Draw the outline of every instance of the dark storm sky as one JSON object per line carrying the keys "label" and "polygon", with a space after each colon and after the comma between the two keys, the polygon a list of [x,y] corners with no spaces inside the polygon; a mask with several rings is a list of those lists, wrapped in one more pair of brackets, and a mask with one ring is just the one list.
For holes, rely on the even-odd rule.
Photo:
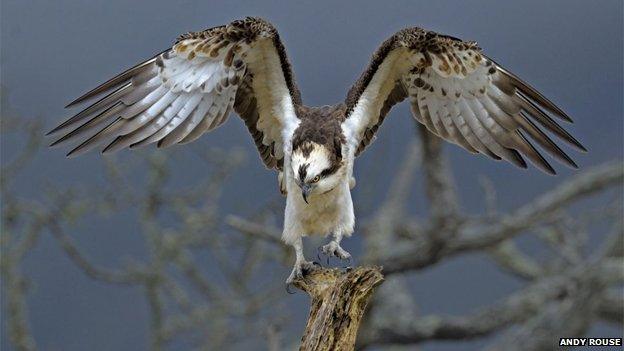
{"label": "dark storm sky", "polygon": [[[622,157],[622,51],[622,1],[310,1],[304,2],[250,1],[135,1],[3,0],[1,11],[1,83],[8,104],[2,106],[3,113],[10,109],[25,117],[44,117],[47,130],[69,114],[62,107],[82,92],[123,69],[169,46],[179,33],[222,24],[247,15],[264,17],[276,25],[284,42],[306,105],[331,104],[342,100],[380,42],[403,27],[416,25],[465,39],[476,40],[488,55],[525,79],[566,110],[576,123],[566,127],[591,150],[589,154],[578,154],[567,148],[582,168]],[[54,242],[45,237],[27,261],[25,271],[36,283],[29,300],[31,324],[41,349],[84,350],[146,350],[146,307],[142,303],[140,291],[102,285],[87,279],[62,255]],[[509,293],[520,285],[505,278],[480,257],[464,257],[416,275],[413,288],[424,312],[461,313]],[[549,177],[533,169],[525,171],[468,154],[453,146],[448,148],[465,209],[478,208],[482,203],[477,177],[485,174],[493,180],[504,208],[512,208],[545,191],[573,173],[559,164],[560,177]],[[25,197],[39,197],[46,186],[76,184],[93,187],[102,182],[103,161],[97,152],[71,161],[64,158],[64,150],[43,150],[15,185]],[[240,120],[232,118],[224,127],[199,141],[204,146],[242,146],[250,156],[243,176],[236,177],[225,191],[229,199],[224,205],[230,212],[244,214],[241,197],[249,192],[248,176],[264,186],[254,190],[261,198],[275,195],[275,175],[265,171]],[[392,169],[414,131],[407,106],[396,107],[384,125],[377,142],[356,165],[356,176],[362,185],[372,162],[381,160]],[[114,265],[124,256],[141,252],[138,240],[123,235],[128,221],[121,219],[105,230],[93,223],[83,232],[71,233],[94,260]],[[186,148],[174,148],[168,151],[176,162],[175,172],[180,179],[202,175]],[[3,163],[21,146],[2,140]],[[415,192],[413,212],[424,213],[420,192]],[[430,350],[458,350],[452,343],[426,347]],[[380,179],[378,199],[382,197],[389,181]],[[359,186],[354,192],[355,203],[363,197]],[[7,350],[7,339],[3,329],[2,348]],[[456,286],[463,286],[464,295],[458,295]],[[275,274],[288,275],[286,267]]]}

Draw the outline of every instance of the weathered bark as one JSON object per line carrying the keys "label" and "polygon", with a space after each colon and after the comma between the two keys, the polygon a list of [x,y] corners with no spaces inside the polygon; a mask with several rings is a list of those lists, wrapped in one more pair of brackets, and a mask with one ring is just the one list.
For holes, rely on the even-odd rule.
{"label": "weathered bark", "polygon": [[294,285],[307,293],[311,298],[310,315],[301,342],[300,351],[323,351],[327,350],[345,351],[354,350],[357,333],[362,317],[375,287],[384,282],[380,267],[372,266],[345,270],[322,268],[309,273],[302,279],[295,281]]}

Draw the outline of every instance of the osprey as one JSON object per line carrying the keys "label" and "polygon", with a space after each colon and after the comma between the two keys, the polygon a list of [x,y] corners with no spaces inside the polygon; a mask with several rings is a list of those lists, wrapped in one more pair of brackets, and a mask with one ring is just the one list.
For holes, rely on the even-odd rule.
{"label": "osprey", "polygon": [[322,247],[322,253],[345,260],[351,255],[340,246],[341,240],[353,234],[355,218],[350,190],[354,187],[353,168],[354,160],[374,139],[377,131],[392,107],[403,100],[409,100],[413,117],[436,135],[469,151],[526,168],[525,157],[541,170],[551,174],[556,172],[528,139],[535,141],[541,148],[566,165],[577,168],[577,164],[544,133],[544,129],[581,151],[587,150],[550,116],[572,122],[566,114],[536,90],[482,53],[476,43],[414,27],[401,30],[388,39],[376,50],[364,72],[349,91],[345,101],[331,106],[311,107],[303,105],[284,46],[275,27],[263,19],[250,17],[228,24],[180,36],[172,47],[118,75],[70,103],[68,107],[103,96],[85,109],[53,129],[50,134],[64,133],[52,146],[74,140],[83,141],[67,155],[81,154],[108,140],[108,145],[101,150],[104,154],[154,143],[161,147],[188,143],[223,124],[233,110],[244,120],[266,168],[277,170],[280,190],[287,195],[282,240],[295,248],[296,260],[287,284],[315,266],[304,258],[302,237],[309,235],[332,235],[331,241]]}

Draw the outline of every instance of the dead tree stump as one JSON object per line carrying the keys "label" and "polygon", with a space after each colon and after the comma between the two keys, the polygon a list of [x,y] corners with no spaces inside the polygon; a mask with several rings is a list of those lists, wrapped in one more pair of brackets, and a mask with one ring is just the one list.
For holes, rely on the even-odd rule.
{"label": "dead tree stump", "polygon": [[383,277],[380,267],[359,267],[346,270],[322,268],[306,274],[304,278],[295,281],[294,285],[308,294],[311,298],[310,315],[301,342],[300,351],[350,351],[354,350],[357,333],[361,321],[374,288],[383,282]]}

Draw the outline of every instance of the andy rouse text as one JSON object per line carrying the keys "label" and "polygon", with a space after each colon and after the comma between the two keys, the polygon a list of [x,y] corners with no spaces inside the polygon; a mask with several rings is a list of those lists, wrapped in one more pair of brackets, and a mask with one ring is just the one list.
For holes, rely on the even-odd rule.
{"label": "andy rouse text", "polygon": [[560,338],[559,346],[623,346],[622,338]]}

